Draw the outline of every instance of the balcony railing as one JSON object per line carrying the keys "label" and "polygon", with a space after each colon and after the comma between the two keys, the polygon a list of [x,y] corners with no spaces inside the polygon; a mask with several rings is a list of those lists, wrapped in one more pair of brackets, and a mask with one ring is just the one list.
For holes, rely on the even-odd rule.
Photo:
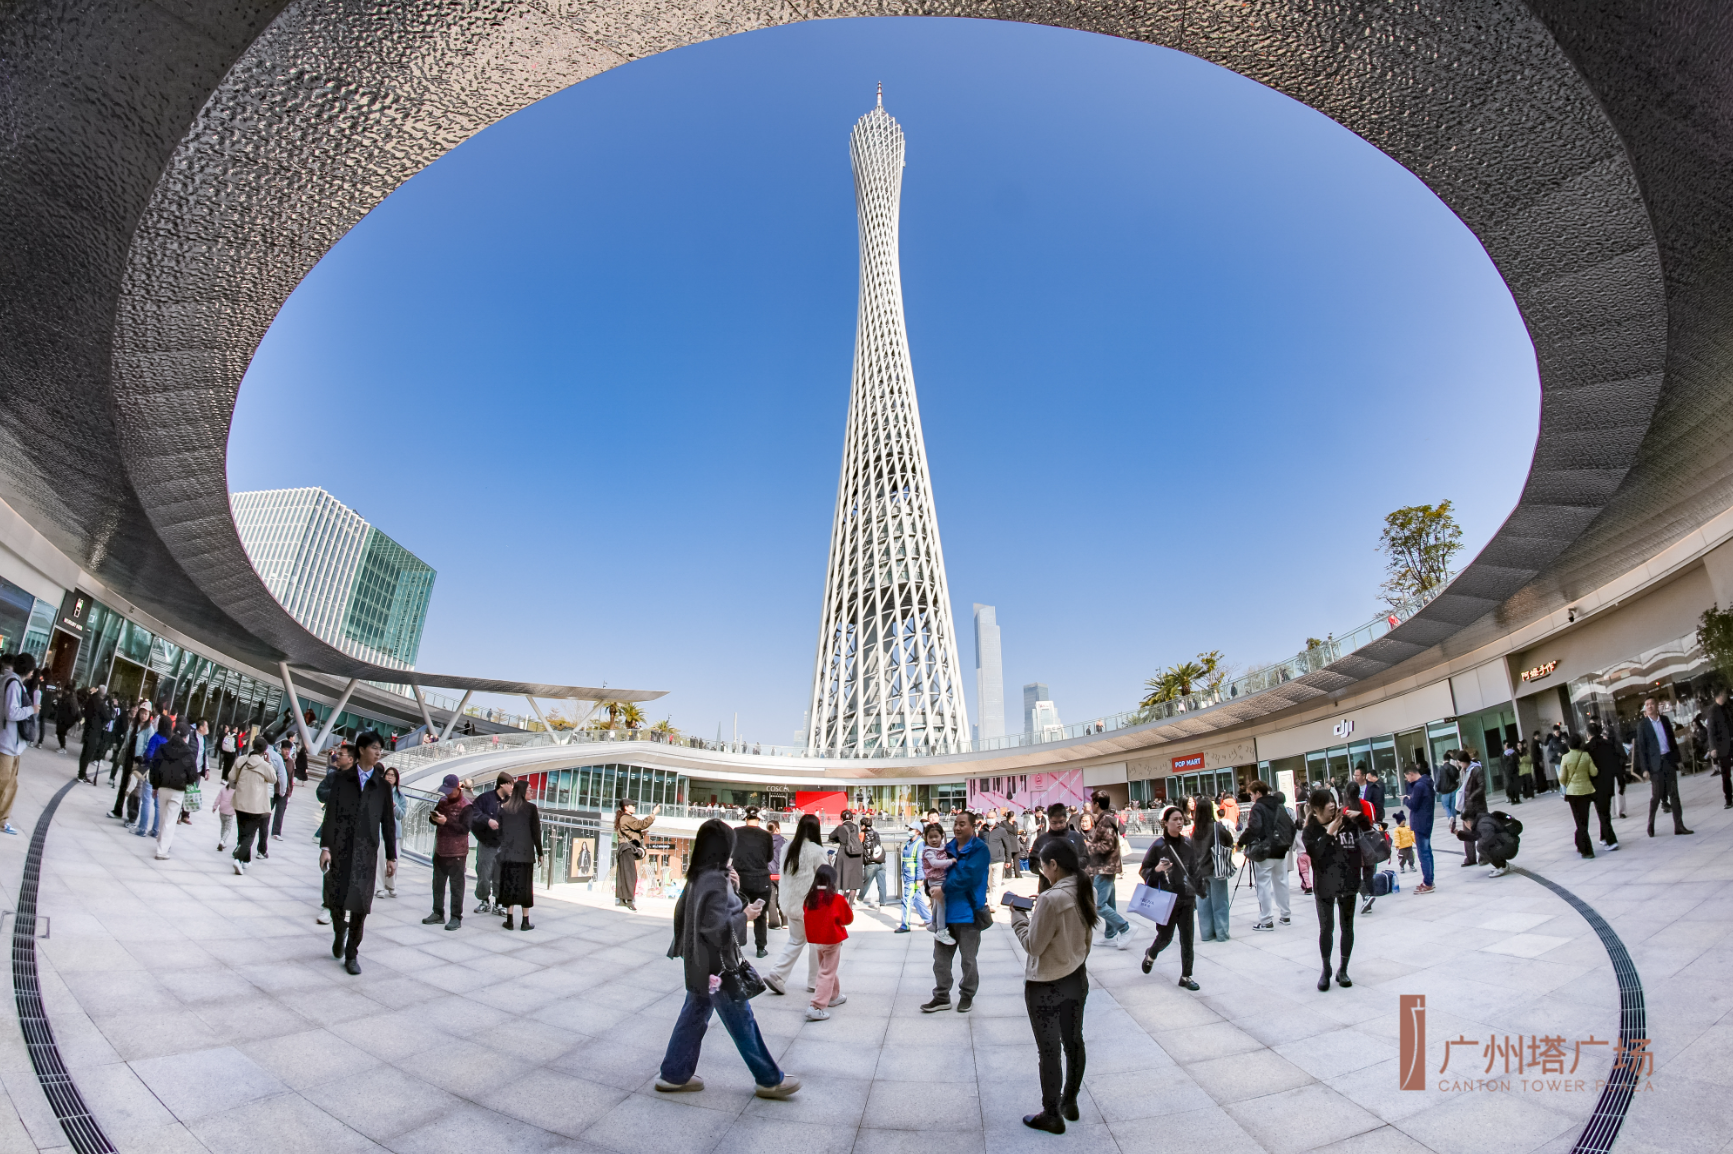
{"label": "balcony railing", "polygon": [[936,754],[997,752],[1088,737],[1167,720],[1254,696],[1321,669],[1384,636],[1423,608],[1443,587],[1443,583],[1427,594],[1410,600],[1341,636],[1330,635],[1321,643],[1284,660],[1256,667],[1216,687],[1063,727],[1051,726],[1036,734],[1027,733],[963,742],[956,748],[932,751],[892,748],[841,755],[824,751],[811,752],[799,746],[776,746],[744,741],[718,741],[649,729],[589,729],[454,737],[449,741],[392,752],[385,760],[403,773],[438,760],[530,746],[576,743],[649,743],[740,755],[771,757],[846,757],[865,760],[930,757]]}

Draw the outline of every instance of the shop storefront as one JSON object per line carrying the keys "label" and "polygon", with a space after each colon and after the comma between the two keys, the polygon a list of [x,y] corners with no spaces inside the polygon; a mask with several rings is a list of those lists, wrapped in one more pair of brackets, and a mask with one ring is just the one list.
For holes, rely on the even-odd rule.
{"label": "shop storefront", "polygon": [[[1539,730],[1544,738],[1555,723],[1565,731],[1585,736],[1591,722],[1628,747],[1645,698],[1655,696],[1660,713],[1674,722],[1687,772],[1705,767],[1706,714],[1719,676],[1695,638],[1702,612],[1720,600],[1707,567],[1698,565],[1632,602],[1595,616],[1566,633],[1510,657],[1512,683],[1519,686],[1516,704],[1518,729],[1525,737]],[[1724,545],[1705,561],[1730,549]]]}
{"label": "shop storefront", "polygon": [[1170,803],[1180,798],[1197,795],[1218,796],[1223,793],[1238,795],[1258,774],[1257,747],[1251,738],[1236,741],[1189,749],[1184,752],[1136,759],[1127,762],[1126,771],[1129,800],[1134,804],[1147,808]]}
{"label": "shop storefront", "polygon": [[1450,683],[1445,681],[1326,719],[1256,738],[1258,775],[1287,794],[1286,784],[1293,783],[1292,801],[1312,787],[1329,784],[1344,785],[1358,768],[1376,773],[1388,788],[1399,788],[1402,769],[1424,758],[1428,765],[1436,765],[1446,752],[1462,745]]}

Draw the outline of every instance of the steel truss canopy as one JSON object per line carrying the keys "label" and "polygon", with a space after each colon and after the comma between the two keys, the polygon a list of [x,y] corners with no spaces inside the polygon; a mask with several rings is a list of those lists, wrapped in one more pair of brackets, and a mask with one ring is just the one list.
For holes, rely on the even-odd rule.
{"label": "steel truss canopy", "polygon": [[[352,0],[185,0],[17,0],[0,7],[0,470],[0,497],[88,573],[167,624],[259,669],[285,662],[350,678],[384,676],[313,638],[279,607],[250,566],[229,514],[225,443],[237,391],[252,354],[290,292],[336,241],[405,180],[482,128],[560,89],[657,52],[789,21],[796,10],[771,0],[674,5],[645,0],[466,5]],[[1200,4],[1185,0],[1079,0],[1058,6],[975,0],[820,0],[801,16],[925,15],[1030,20],[1172,47],[1248,76],[1328,115],[1414,172],[1479,238],[1519,306],[1534,346],[1543,400],[1529,480],[1507,522],[1446,592],[1385,638],[1320,673],[1306,691],[1324,694],[1464,652],[1548,614],[1660,552],[1733,504],[1733,133],[1733,6],[1704,0],[1429,0]]]}

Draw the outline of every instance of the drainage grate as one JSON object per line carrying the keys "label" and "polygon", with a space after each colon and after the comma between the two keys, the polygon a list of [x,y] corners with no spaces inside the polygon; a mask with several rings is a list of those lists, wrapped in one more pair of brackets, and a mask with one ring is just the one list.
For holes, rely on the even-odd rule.
{"label": "drainage grate", "polygon": [[[1511,867],[1553,892],[1577,910],[1597,933],[1612,962],[1620,992],[1620,1038],[1626,1047],[1648,1037],[1644,995],[1639,975],[1622,941],[1613,929],[1592,907],[1569,891],[1547,879],[1520,867]],[[1590,1120],[1573,1148],[1573,1154],[1609,1154],[1621,1128],[1638,1082],[1638,1070],[1633,1066],[1619,1067],[1615,1064]]]}
{"label": "drainage grate", "polygon": [[12,959],[15,998],[22,1034],[41,1086],[73,1149],[80,1154],[112,1154],[116,1150],[88,1109],[63,1062],[42,1002],[36,962],[36,909],[42,857],[50,823],[63,797],[78,783],[74,779],[58,791],[38,819],[32,837],[18,894],[18,904],[13,924]]}

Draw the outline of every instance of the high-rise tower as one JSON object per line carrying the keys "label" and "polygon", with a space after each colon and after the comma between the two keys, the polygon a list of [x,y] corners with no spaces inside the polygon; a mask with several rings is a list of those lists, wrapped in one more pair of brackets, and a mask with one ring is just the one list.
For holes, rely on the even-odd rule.
{"label": "high-rise tower", "polygon": [[860,239],[860,295],[849,409],[815,665],[808,752],[820,756],[869,757],[899,753],[942,753],[963,750],[968,726],[948,590],[906,336],[898,254],[900,189],[905,150],[902,130],[882,108],[882,86],[877,106],[858,121],[850,137]]}
{"label": "high-rise tower", "polygon": [[973,607],[975,628],[978,729],[977,738],[984,741],[1004,737],[1004,719],[1003,675],[1001,649],[1001,632],[996,620],[996,607],[975,602]]}

